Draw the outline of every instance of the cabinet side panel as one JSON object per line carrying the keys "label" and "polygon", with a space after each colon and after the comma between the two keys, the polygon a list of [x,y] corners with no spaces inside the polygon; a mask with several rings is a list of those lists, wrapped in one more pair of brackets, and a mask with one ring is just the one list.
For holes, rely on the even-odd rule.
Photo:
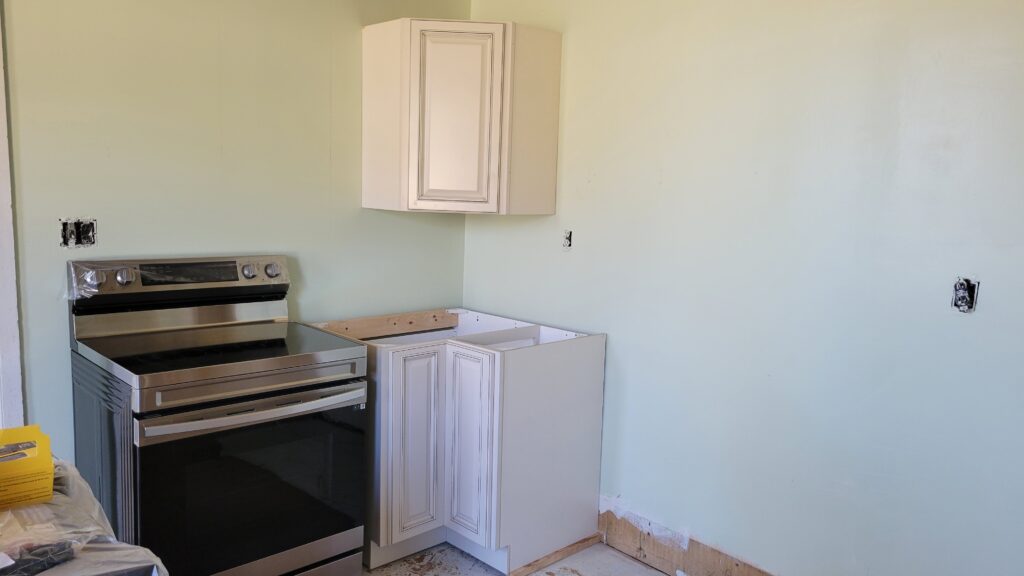
{"label": "cabinet side panel", "polygon": [[498,513],[499,547],[509,546],[511,571],[596,533],[598,516],[603,405],[605,335],[594,335],[565,341],[508,351],[503,357],[500,507]]}
{"label": "cabinet side panel", "polygon": [[561,35],[556,32],[519,25],[515,25],[512,69],[510,136],[508,140],[508,214],[554,214],[557,182],[557,169],[561,67]]}
{"label": "cabinet side panel", "polygon": [[[399,20],[368,26],[363,29],[362,51],[362,207],[395,210],[402,209],[403,188],[401,159],[403,154],[402,137],[407,130],[403,128],[403,48],[408,43],[402,32],[407,23]],[[407,123],[407,113],[404,118]]]}

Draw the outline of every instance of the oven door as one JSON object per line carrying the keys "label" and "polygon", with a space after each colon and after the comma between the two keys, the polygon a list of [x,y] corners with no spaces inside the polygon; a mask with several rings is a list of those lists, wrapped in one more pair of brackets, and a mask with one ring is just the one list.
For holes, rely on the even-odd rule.
{"label": "oven door", "polygon": [[219,574],[276,575],[334,559],[350,552],[357,553],[363,542],[366,463],[367,459],[366,382],[361,380],[314,390],[135,421],[137,482],[134,486],[140,544],[153,550],[174,576]]}

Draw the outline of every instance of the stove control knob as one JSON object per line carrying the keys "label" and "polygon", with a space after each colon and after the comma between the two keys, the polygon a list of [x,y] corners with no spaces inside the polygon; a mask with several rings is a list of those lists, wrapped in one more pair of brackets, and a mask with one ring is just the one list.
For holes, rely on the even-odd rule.
{"label": "stove control knob", "polygon": [[106,273],[102,270],[87,270],[83,276],[83,280],[88,287],[92,289],[98,289],[106,280]]}
{"label": "stove control knob", "polygon": [[242,275],[247,279],[254,279],[257,275],[257,270],[254,264],[244,264],[241,269]]}
{"label": "stove control knob", "polygon": [[273,262],[268,264],[267,264],[264,271],[268,277],[273,278],[279,277],[282,271],[281,266],[277,263]]}
{"label": "stove control knob", "polygon": [[132,268],[123,268],[118,270],[115,277],[117,284],[123,287],[127,287],[134,283],[136,277],[135,272]]}

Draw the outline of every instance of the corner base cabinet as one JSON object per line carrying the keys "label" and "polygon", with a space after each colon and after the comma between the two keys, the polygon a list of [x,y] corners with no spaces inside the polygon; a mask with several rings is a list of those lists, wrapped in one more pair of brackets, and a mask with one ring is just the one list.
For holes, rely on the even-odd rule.
{"label": "corner base cabinet", "polygon": [[367,26],[363,32],[362,207],[388,210],[504,214],[554,214],[558,128],[561,42],[559,33],[510,23],[403,19]]}
{"label": "corner base cabinet", "polygon": [[454,328],[369,340],[371,386],[375,392],[376,444],[366,563],[373,568],[442,542],[450,542],[505,574],[597,533],[604,375],[605,336],[585,334],[459,309]]}

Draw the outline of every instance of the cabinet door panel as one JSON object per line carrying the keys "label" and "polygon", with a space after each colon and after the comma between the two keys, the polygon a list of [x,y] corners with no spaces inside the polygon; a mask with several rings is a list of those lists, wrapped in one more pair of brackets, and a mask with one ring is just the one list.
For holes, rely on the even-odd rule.
{"label": "cabinet door panel", "polygon": [[498,209],[499,174],[504,65],[504,28],[503,24],[413,21],[411,31],[410,161],[417,164],[410,172],[410,207],[419,209],[494,212]]}
{"label": "cabinet door panel", "polygon": [[392,383],[393,387],[391,452],[392,476],[391,506],[392,514],[392,544],[444,525],[439,505],[443,502],[442,478],[443,474],[443,451],[440,443],[443,438],[444,382],[444,345],[438,345],[395,352],[392,356]]}
{"label": "cabinet door panel", "polygon": [[450,374],[446,396],[446,498],[445,525],[465,537],[482,546],[489,546],[491,516],[492,464],[494,433],[493,428],[495,407],[494,390],[493,355],[478,350],[449,345],[447,353],[447,366]]}

